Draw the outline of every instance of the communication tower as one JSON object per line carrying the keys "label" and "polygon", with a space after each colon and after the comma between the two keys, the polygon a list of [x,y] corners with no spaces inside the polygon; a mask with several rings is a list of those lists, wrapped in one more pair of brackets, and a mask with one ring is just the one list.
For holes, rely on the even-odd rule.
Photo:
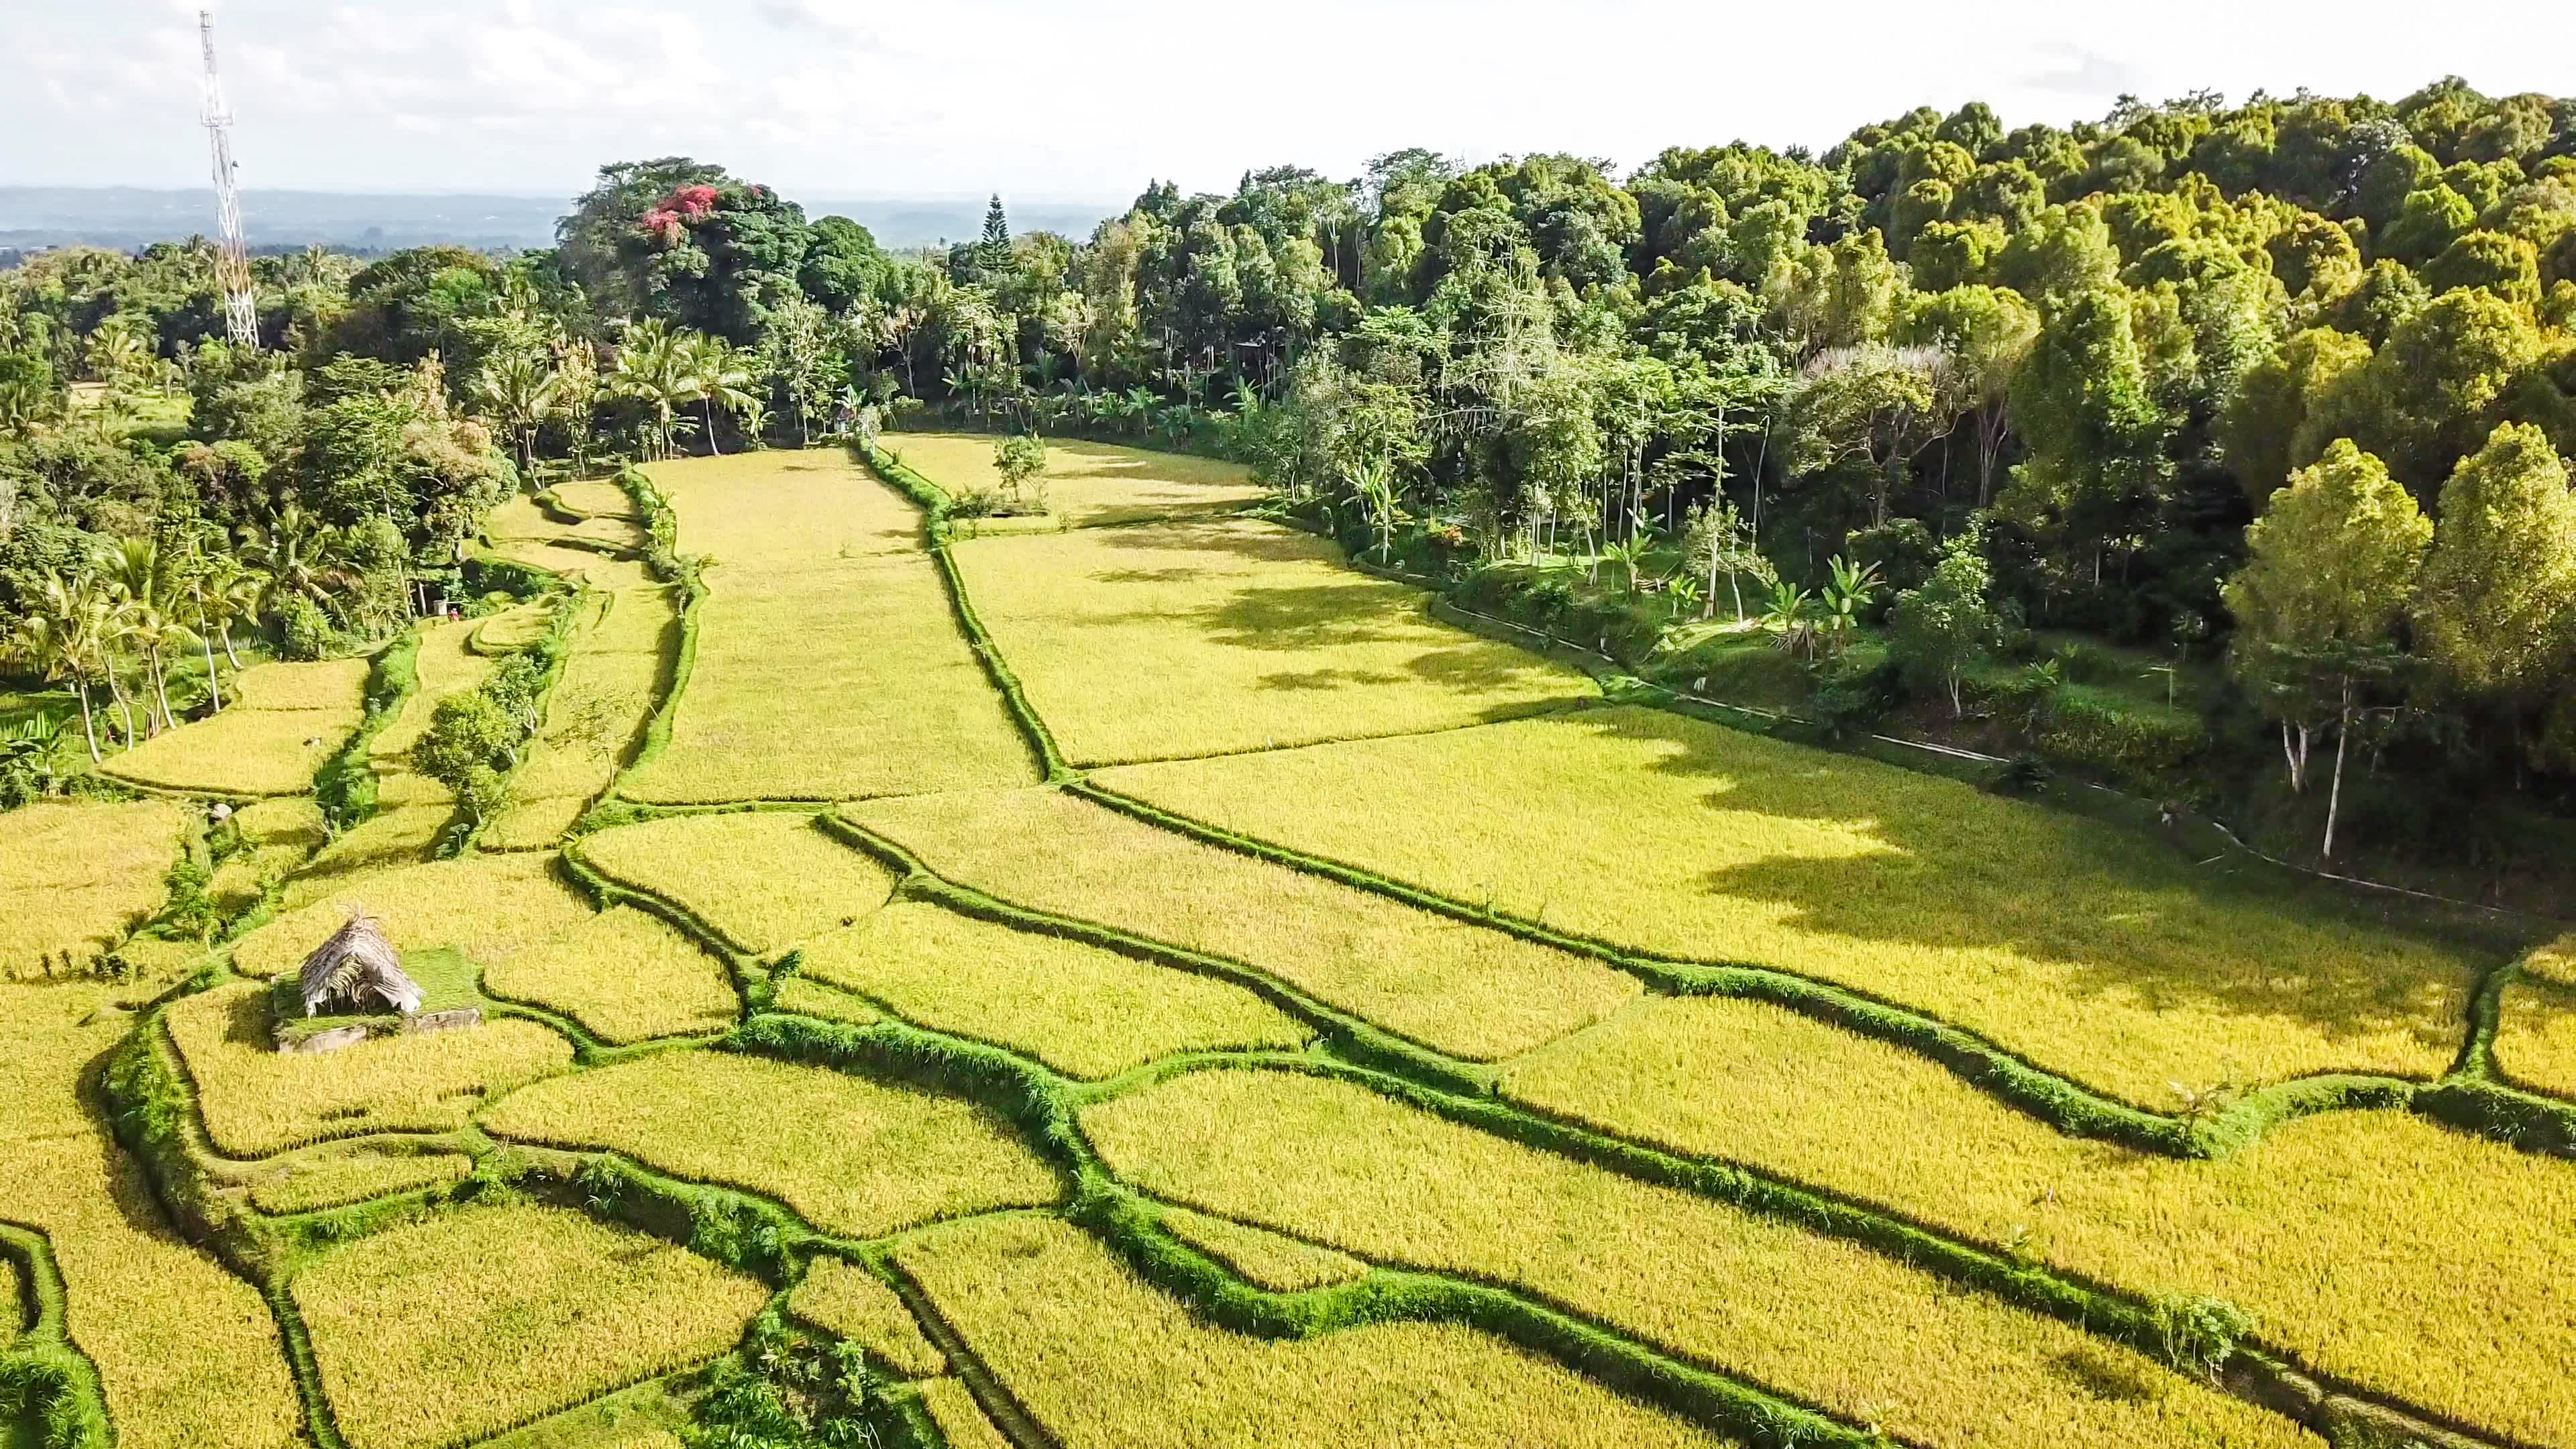
{"label": "communication tower", "polygon": [[222,93],[217,70],[211,10],[199,10],[203,66],[203,123],[209,135],[213,178],[218,204],[220,233],[216,278],[224,296],[227,332],[233,346],[255,349],[259,346],[257,315],[248,263],[231,141],[232,115]]}

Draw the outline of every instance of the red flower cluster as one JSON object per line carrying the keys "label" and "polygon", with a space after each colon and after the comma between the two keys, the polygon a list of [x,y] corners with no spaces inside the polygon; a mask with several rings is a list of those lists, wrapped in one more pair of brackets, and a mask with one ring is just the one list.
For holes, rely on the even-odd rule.
{"label": "red flower cluster", "polygon": [[715,209],[717,192],[713,186],[700,184],[676,188],[664,204],[666,208],[689,220],[701,219]]}
{"label": "red flower cluster", "polygon": [[680,216],[672,210],[657,208],[646,212],[638,223],[639,229],[663,247],[676,246],[681,239],[682,223]]}
{"label": "red flower cluster", "polygon": [[665,249],[680,244],[686,224],[707,217],[715,210],[718,192],[713,186],[701,184],[678,187],[658,205],[644,213],[637,228]]}

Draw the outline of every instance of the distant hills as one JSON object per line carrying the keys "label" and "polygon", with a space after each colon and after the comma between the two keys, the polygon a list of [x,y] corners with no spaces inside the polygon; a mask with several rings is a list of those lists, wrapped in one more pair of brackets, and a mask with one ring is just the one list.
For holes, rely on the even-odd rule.
{"label": "distant hills", "polygon": [[[551,246],[556,219],[571,208],[569,198],[466,194],[380,194],[274,190],[243,193],[244,229],[254,251],[293,250],[317,242],[336,249],[373,252],[439,243],[488,250]],[[131,249],[214,230],[215,206],[212,189],[81,188],[0,186],[0,252],[79,244]],[[860,221],[889,249],[908,249],[978,236],[986,204],[985,198],[870,198],[788,193],[812,216],[841,215]],[[1100,220],[1123,211],[1123,204],[1057,204],[1009,207],[1014,231],[1052,230],[1085,239]]]}

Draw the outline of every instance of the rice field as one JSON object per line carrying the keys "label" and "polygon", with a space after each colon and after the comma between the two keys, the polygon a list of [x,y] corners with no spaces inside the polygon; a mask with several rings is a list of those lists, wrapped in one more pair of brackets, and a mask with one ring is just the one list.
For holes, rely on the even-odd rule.
{"label": "rice field", "polygon": [[548,1417],[484,1442],[477,1449],[683,1449],[678,1430],[690,1422],[689,1406],[673,1396],[668,1379],[648,1381]]}
{"label": "rice field", "polygon": [[328,841],[328,829],[318,804],[306,797],[259,799],[235,812],[233,822],[246,847],[218,866],[206,890],[210,898],[228,915],[245,911],[309,860]]}
{"label": "rice field", "polygon": [[483,534],[499,557],[558,574],[597,589],[615,590],[639,587],[647,581],[645,570],[635,556],[645,542],[641,529],[628,519],[566,524],[551,520],[533,500],[523,495],[510,498],[487,516]]}
{"label": "rice field", "polygon": [[1103,772],[1100,783],[1178,812],[1447,894],[1650,952],[1768,966],[1850,986],[1971,1030],[2043,1067],[2152,1108],[2176,1109],[2175,1083],[2196,1092],[2340,1069],[2438,1077],[2459,1049],[2476,961],[2377,921],[2320,912],[2303,898],[2199,872],[2187,857],[2117,829],[1867,760],[1832,755],[1653,710],[1617,708],[1446,734]]}
{"label": "rice field", "polygon": [[1640,1449],[1725,1442],[1465,1327],[1401,1323],[1360,1327],[1305,1341],[1264,1340],[1201,1324],[1183,1307],[1137,1280],[1095,1241],[1061,1220],[1016,1216],[948,1227],[902,1243],[895,1257],[996,1374],[1067,1449],[1328,1444],[1414,1449],[1500,1445]]}
{"label": "rice field", "polygon": [[1368,1272],[1367,1265],[1345,1254],[1299,1242],[1274,1233],[1179,1208],[1165,1210],[1162,1223],[1173,1234],[1234,1270],[1238,1275],[1257,1286],[1274,1292],[1293,1293],[1353,1281]]}
{"label": "rice field", "polygon": [[2576,988],[2576,933],[2568,933],[2529,952],[2520,964],[2522,972],[2531,978],[2563,987]]}
{"label": "rice field", "polygon": [[311,1335],[325,1393],[351,1449],[430,1449],[497,1433],[633,1382],[711,1358],[731,1345],[768,1294],[759,1284],[658,1240],[612,1229],[572,1211],[528,1205],[455,1210],[401,1225],[331,1251],[295,1275],[290,1288]]}
{"label": "rice field", "polygon": [[938,1378],[922,1382],[920,1389],[923,1402],[950,1449],[1013,1449],[1011,1442],[996,1429],[962,1382],[953,1378]]}
{"label": "rice field", "polygon": [[862,1025],[882,1020],[884,1015],[859,997],[841,989],[808,978],[801,974],[790,974],[776,979],[772,1007],[777,1012],[806,1015],[824,1019]]}
{"label": "rice field", "polygon": [[1379,1026],[1459,1056],[1490,1060],[1523,1051],[1611,1014],[1640,994],[1636,980],[1595,961],[1451,920],[1350,887],[1161,830],[1086,800],[1049,789],[967,793],[845,807],[844,814],[917,852],[931,869],[952,880],[1031,908],[1098,922],[1161,941],[1243,961]]}
{"label": "rice field", "polygon": [[2039,1259],[2137,1294],[2184,1293],[2222,1297],[2254,1313],[2262,1336],[2343,1377],[2509,1434],[2576,1422],[2576,1386],[2549,1368],[2576,1353],[2576,1174],[2566,1166],[2391,1112],[2342,1113],[2289,1121],[2222,1162],[2177,1161],[2062,1136],[1907,1052],[1759,1003],[1703,999],[1664,1002],[1524,1060],[1504,1078],[1512,1099],[1691,1153],[1725,1157]]}
{"label": "rice field", "polygon": [[818,979],[861,993],[921,1025],[1016,1048],[1071,1076],[1100,1079],[1173,1052],[1196,1048],[1297,1048],[1309,1038],[1307,1028],[1241,987],[1151,964],[1080,942],[1010,928],[964,916],[925,901],[893,902],[854,925],[813,939],[803,948],[802,970]]}
{"label": "rice field", "polygon": [[164,732],[129,751],[108,757],[101,772],[149,787],[236,797],[283,796],[309,792],[318,769],[345,744],[362,722],[364,689],[370,666],[364,658],[312,663],[264,663],[242,671],[236,682],[239,697],[220,713]]}
{"label": "rice field", "polygon": [[1966,1292],[1856,1246],[1450,1124],[1343,1083],[1275,1072],[1220,1070],[1197,1072],[1084,1111],[1081,1124],[1116,1170],[1155,1194],[1386,1263],[1502,1282],[1913,1443],[2052,1449],[2069,1444],[2240,1446],[2316,1443],[2281,1420],[2069,1326]]}
{"label": "rice field", "polygon": [[782,810],[672,817],[593,833],[579,841],[579,858],[616,882],[683,906],[741,949],[764,956],[856,921],[881,907],[893,893],[896,879],[867,856],[824,835],[809,815]]}
{"label": "rice field", "polygon": [[837,1336],[856,1343],[904,1378],[927,1378],[947,1372],[948,1360],[926,1338],[893,1289],[863,1267],[837,1258],[819,1256],[789,1295],[787,1307],[793,1314]]}
{"label": "rice field", "polygon": [[436,1132],[460,1128],[485,1098],[569,1067],[572,1047],[555,1033],[524,1019],[490,1019],[470,1028],[422,1033],[397,1032],[322,1054],[278,1053],[272,1044],[269,988],[259,982],[236,982],[173,1002],[163,1013],[167,1029],[193,1083],[206,1131],[219,1152],[238,1157],[257,1157],[326,1139],[395,1130]]}
{"label": "rice field", "polygon": [[1036,778],[1029,753],[958,628],[939,571],[920,544],[920,518],[907,502],[845,459],[809,454],[760,454],[659,465],[652,472],[677,512],[681,550],[710,557],[693,662],[664,746],[628,775],[620,792],[645,803],[697,803],[757,799],[830,800],[1021,782]]}
{"label": "rice field", "polygon": [[132,1026],[132,1018],[99,1011],[110,999],[110,988],[84,983],[52,986],[0,985],[0,1178],[8,1184],[0,1215],[46,1233],[67,1285],[67,1331],[97,1366],[122,1449],[288,1449],[303,1442],[301,1413],[272,1316],[256,1290],[171,1232],[139,1167],[119,1151],[83,1089],[92,1065]]}
{"label": "rice field", "polygon": [[1051,1202],[1058,1195],[1056,1177],[997,1121],[965,1101],[881,1084],[833,1071],[726,1052],[677,1049],[550,1080],[505,1097],[482,1115],[482,1126],[498,1136],[564,1148],[614,1150],[677,1176],[746,1189],[778,1198],[824,1231],[864,1239],[960,1213]]}
{"label": "rice field", "polygon": [[544,720],[511,779],[513,803],[485,832],[484,843],[498,849],[537,849],[556,843],[593,800],[605,793],[639,741],[652,713],[668,662],[676,652],[677,615],[671,590],[639,588],[597,595],[578,618],[559,677],[546,702]]}
{"label": "rice field", "polygon": [[329,890],[314,894],[243,937],[234,950],[235,967],[244,975],[267,978],[296,969],[306,955],[359,911],[377,917],[397,950],[408,952],[453,947],[481,968],[506,962],[513,954],[552,939],[585,922],[593,914],[589,903],[556,873],[552,855],[520,854],[471,856],[328,880]]}
{"label": "rice field", "polygon": [[[1263,499],[1266,491],[1242,464],[1082,440],[1046,439],[1046,466],[1041,476],[1050,516],[1062,526],[1074,528],[1127,523],[1238,509]],[[1002,492],[1002,481],[993,461],[997,437],[988,433],[906,433],[881,436],[879,442],[896,460],[954,494],[977,489]],[[1029,521],[1015,518],[993,522],[1016,525]]]}
{"label": "rice field", "polygon": [[1070,761],[1083,766],[1261,750],[1323,741],[1441,730],[1525,714],[1596,696],[1583,675],[1523,652],[1448,628],[1429,618],[1420,591],[1350,572],[1333,544],[1264,521],[1210,520],[967,541],[952,550],[975,610]]}
{"label": "rice field", "polygon": [[719,1032],[733,1023],[740,1006],[725,965],[656,916],[633,907],[619,905],[486,970],[483,985],[493,995],[566,1013],[608,1043],[631,1043],[658,1037]]}
{"label": "rice field", "polygon": [[288,1158],[251,1183],[251,1204],[263,1213],[282,1214],[310,1212],[459,1180],[471,1172],[472,1160],[459,1153],[427,1152],[400,1153],[361,1149],[320,1151]]}
{"label": "rice field", "polygon": [[2536,979],[2509,985],[2504,996],[2494,1049],[2497,1063],[2507,1078],[2518,1084],[2563,1097],[2576,1098],[2576,990]]}
{"label": "rice field", "polygon": [[0,913],[0,980],[80,971],[159,910],[166,896],[164,875],[181,855],[182,833],[192,825],[190,808],[166,799],[124,803],[37,802],[0,816],[0,898],[9,904]]}

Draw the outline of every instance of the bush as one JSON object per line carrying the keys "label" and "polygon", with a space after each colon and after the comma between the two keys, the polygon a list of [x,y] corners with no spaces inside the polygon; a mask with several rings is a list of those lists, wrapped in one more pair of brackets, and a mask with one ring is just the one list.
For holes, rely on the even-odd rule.
{"label": "bush", "polygon": [[301,595],[290,595],[278,609],[282,632],[279,656],[288,661],[312,661],[326,658],[336,652],[339,637],[327,617],[313,601]]}
{"label": "bush", "polygon": [[412,746],[411,763],[417,771],[451,788],[476,821],[486,820],[506,795],[498,767],[523,736],[512,716],[482,690],[450,695],[438,703],[429,726]]}

